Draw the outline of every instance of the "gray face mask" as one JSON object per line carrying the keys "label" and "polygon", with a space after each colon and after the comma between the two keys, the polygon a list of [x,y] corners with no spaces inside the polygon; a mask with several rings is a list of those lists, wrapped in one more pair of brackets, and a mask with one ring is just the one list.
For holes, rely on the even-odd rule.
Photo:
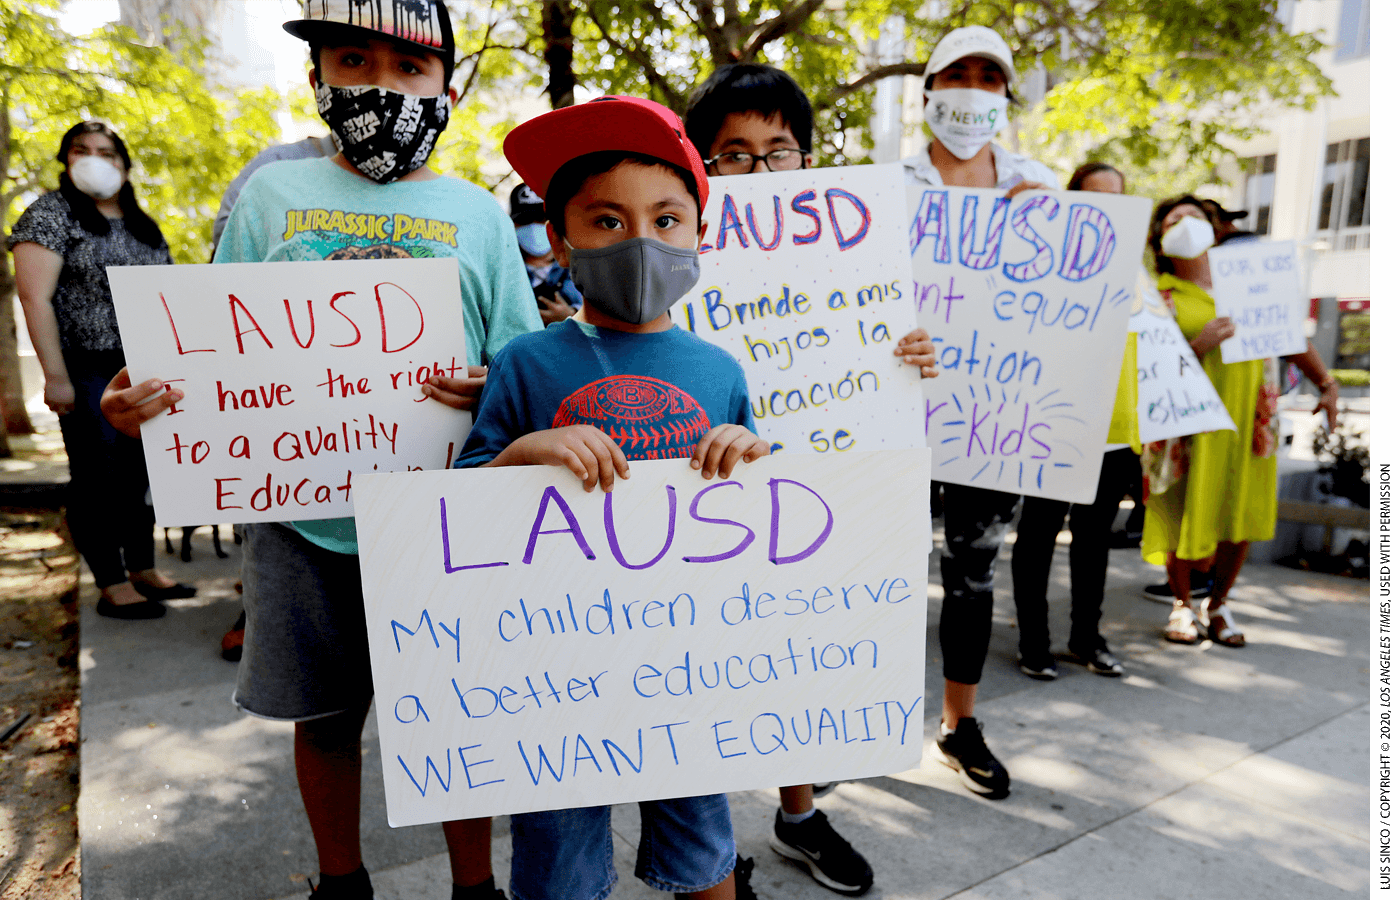
{"label": "gray face mask", "polygon": [[574,282],[588,303],[603,313],[630,324],[644,324],[660,317],[699,281],[698,251],[678,248],[655,239],[638,237],[601,248],[579,250],[564,242],[570,251],[569,272]]}

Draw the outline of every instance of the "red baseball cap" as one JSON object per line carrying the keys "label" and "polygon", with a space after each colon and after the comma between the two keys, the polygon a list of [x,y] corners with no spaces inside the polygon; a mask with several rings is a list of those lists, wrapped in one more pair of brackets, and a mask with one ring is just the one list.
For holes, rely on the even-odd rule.
{"label": "red baseball cap", "polygon": [[686,136],[683,121],[673,110],[648,99],[626,96],[604,96],[582,104],[551,111],[525,122],[511,131],[504,140],[503,151],[516,172],[537,195],[545,197],[554,174],[563,164],[586,154],[603,151],[624,151],[655,157],[689,172],[695,179],[702,211],[708,199],[708,181],[700,154]]}

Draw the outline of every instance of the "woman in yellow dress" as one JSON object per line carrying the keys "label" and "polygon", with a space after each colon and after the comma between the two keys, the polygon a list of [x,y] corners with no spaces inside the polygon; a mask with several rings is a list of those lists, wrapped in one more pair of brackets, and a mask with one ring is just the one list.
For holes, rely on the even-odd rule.
{"label": "woman in yellow dress", "polygon": [[[1178,324],[1235,422],[1236,431],[1223,430],[1191,436],[1185,470],[1170,487],[1149,497],[1142,547],[1143,559],[1166,567],[1174,603],[1164,636],[1169,642],[1194,643],[1204,635],[1225,646],[1244,647],[1244,638],[1225,603],[1247,555],[1250,541],[1272,539],[1277,515],[1276,460],[1268,431],[1276,392],[1266,377],[1266,359],[1224,364],[1219,347],[1236,329],[1229,318],[1216,315],[1207,251],[1216,240],[1205,205],[1188,194],[1162,202],[1154,212],[1149,229],[1149,245],[1155,256],[1159,289],[1176,314]],[[1305,352],[1287,358],[1318,386],[1322,397],[1313,412],[1326,411],[1329,430],[1336,425],[1338,388],[1310,342]],[[1189,576],[1191,569],[1213,573],[1213,587],[1198,616],[1191,607]]]}

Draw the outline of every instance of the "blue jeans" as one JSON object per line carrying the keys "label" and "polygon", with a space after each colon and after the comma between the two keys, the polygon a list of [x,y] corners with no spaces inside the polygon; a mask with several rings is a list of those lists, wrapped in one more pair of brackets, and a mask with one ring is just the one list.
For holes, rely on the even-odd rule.
{"label": "blue jeans", "polygon": [[[512,816],[513,854],[510,893],[515,900],[600,900],[610,893],[617,880],[613,859],[610,805],[519,814]],[[717,794],[708,796],[641,802],[641,840],[637,852],[636,876],[654,889],[674,893],[689,893],[709,888],[725,880],[736,864],[735,844],[726,795]]]}

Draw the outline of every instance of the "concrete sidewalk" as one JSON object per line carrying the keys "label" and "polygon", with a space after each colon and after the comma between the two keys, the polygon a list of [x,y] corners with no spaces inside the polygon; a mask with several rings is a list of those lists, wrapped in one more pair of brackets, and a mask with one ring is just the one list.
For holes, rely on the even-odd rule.
{"label": "concrete sidewalk", "polygon": [[[1168,607],[1142,598],[1138,588],[1161,577],[1132,551],[1113,551],[1103,629],[1129,670],[1125,679],[1105,679],[1067,662],[1055,683],[1032,682],[1017,671],[1008,564],[999,564],[995,633],[977,708],[991,746],[1013,775],[1013,794],[1001,802],[984,801],[968,793],[927,742],[923,765],[909,772],[842,785],[818,804],[877,872],[873,898],[1322,898],[1365,890],[1367,586],[1359,581],[1268,566],[1246,566],[1232,604],[1250,643],[1246,649],[1169,646],[1159,638]],[[240,716],[229,702],[237,667],[218,658],[218,640],[237,615],[237,547],[227,561],[214,560],[205,528],[196,537],[194,563],[160,562],[181,580],[197,579],[201,593],[154,622],[120,622],[97,617],[91,581],[82,591],[82,790],[79,810],[84,897],[108,900],[305,898],[316,859],[295,786],[290,726]],[[371,714],[365,761],[363,830],[365,858],[382,900],[449,897],[451,884],[440,828],[387,828],[379,756]],[[741,853],[757,857],[754,887],[763,900],[833,897],[767,847],[777,796],[773,790],[731,795]],[[615,820],[619,898],[658,897],[630,875],[638,834],[636,807],[619,807]],[[936,729],[941,685],[936,627],[941,590],[937,574],[931,576],[925,733]],[[1061,647],[1067,628],[1067,555],[1061,546],[1052,583],[1052,631]],[[495,867],[502,884],[510,870],[507,820],[496,820]]]}

